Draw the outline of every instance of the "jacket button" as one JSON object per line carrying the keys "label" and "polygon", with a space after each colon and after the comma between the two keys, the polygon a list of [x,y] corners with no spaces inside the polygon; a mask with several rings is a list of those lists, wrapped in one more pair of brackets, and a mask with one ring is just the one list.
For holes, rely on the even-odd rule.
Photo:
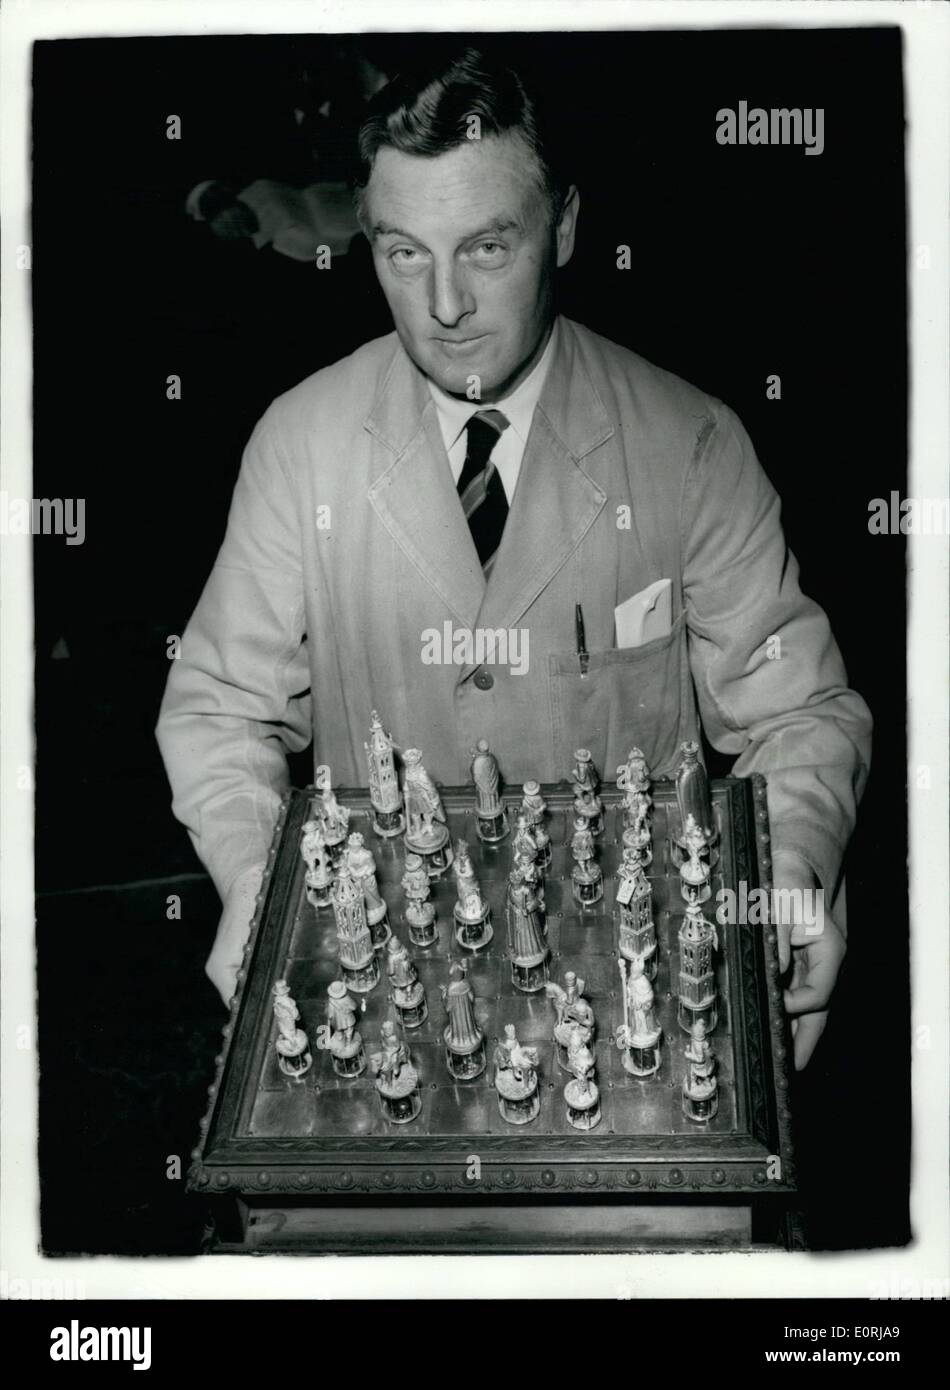
{"label": "jacket button", "polygon": [[494,684],[494,677],[486,668],[480,667],[474,675],[474,682],[477,687],[482,690],[488,690],[492,688]]}

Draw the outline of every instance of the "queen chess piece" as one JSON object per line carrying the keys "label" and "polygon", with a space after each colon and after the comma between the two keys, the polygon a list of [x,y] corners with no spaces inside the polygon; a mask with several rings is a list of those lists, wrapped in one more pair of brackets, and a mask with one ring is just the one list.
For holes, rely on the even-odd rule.
{"label": "queen chess piece", "polygon": [[289,991],[287,980],[279,979],[273,987],[273,1011],[278,1030],[275,1045],[280,1072],[293,1079],[301,1079],[312,1067],[312,1057],[307,1036],[304,1030],[297,1026],[300,1018],[299,1010]]}
{"label": "queen chess piece", "polygon": [[523,1046],[517,1041],[515,1025],[508,1023],[504,1029],[505,1035],[495,1050],[494,1063],[494,1082],[497,1093],[500,1114],[506,1122],[518,1125],[530,1123],[540,1113],[540,1101],[538,1081],[538,1052],[536,1048]]}
{"label": "queen chess piece", "polygon": [[463,839],[457,842],[453,868],[457,885],[457,901],[454,908],[455,931],[456,939],[463,949],[475,951],[484,947],[493,939],[493,930],[490,905],[483,897],[476,878],[467,843]]}
{"label": "queen chess piece", "polygon": [[580,1032],[585,1043],[590,1044],[594,1037],[595,1019],[592,1007],[583,996],[585,982],[572,971],[566,971],[563,986],[551,980],[545,986],[546,995],[554,1004],[556,1017],[553,1032],[557,1063],[562,1070],[569,1071],[568,1052],[574,1030]]}
{"label": "queen chess piece", "polygon": [[401,883],[407,899],[405,917],[409,930],[409,938],[413,945],[426,948],[437,942],[436,909],[430,900],[431,888],[428,872],[420,856],[410,853],[405,858],[404,873]]}
{"label": "queen chess piece", "polygon": [[370,1056],[370,1070],[376,1078],[375,1088],[379,1096],[383,1113],[390,1122],[398,1124],[409,1123],[419,1115],[422,1105],[416,1069],[412,1064],[408,1047],[398,1036],[393,1021],[385,1020],[381,1027],[380,1050]]}
{"label": "queen chess piece", "polygon": [[656,1020],[653,989],[644,972],[642,962],[636,958],[630,965],[628,979],[627,962],[622,959],[618,962],[621,979],[624,1021],[616,1030],[615,1042],[622,1055],[622,1065],[628,1073],[639,1078],[651,1077],[659,1070],[661,1029]]}
{"label": "queen chess piece", "polygon": [[339,961],[346,986],[360,994],[371,990],[379,980],[380,969],[366,917],[364,895],[360,881],[353,877],[344,865],[334,882],[332,898],[339,952]]}
{"label": "queen chess piece", "polygon": [[628,961],[640,960],[648,980],[655,980],[658,970],[658,951],[652,904],[652,890],[635,849],[624,848],[619,869],[615,900],[619,916],[619,952]]}
{"label": "queen chess piece", "polygon": [[603,899],[603,874],[594,857],[593,834],[587,819],[579,816],[574,819],[574,832],[571,843],[571,852],[575,862],[572,872],[572,889],[575,900],[583,906],[590,906]]}
{"label": "queen chess piece", "polygon": [[399,835],[405,828],[405,818],[402,810],[403,800],[395,768],[393,740],[384,729],[376,711],[371,712],[370,741],[363,744],[367,759],[369,795],[374,814],[373,828],[380,837],[389,838]]}
{"label": "queen chess piece", "polygon": [[564,1087],[564,1098],[567,1104],[567,1120],[577,1130],[589,1131],[595,1128],[602,1118],[599,1097],[599,1089],[595,1080],[595,1062],[593,1053],[588,1043],[584,1041],[582,1030],[575,1027],[572,1031],[568,1047],[568,1069],[572,1074],[572,1079]]}
{"label": "queen chess piece", "polygon": [[351,1079],[361,1076],[367,1067],[362,1039],[357,1027],[359,1009],[342,981],[332,981],[327,990],[327,1010],[329,1037],[327,1045],[334,1072],[344,1078]]}
{"label": "queen chess piece", "polygon": [[510,833],[504,804],[500,791],[500,776],[497,762],[485,739],[479,739],[471,754],[471,773],[475,790],[476,833],[481,840],[489,844],[498,843]]}
{"label": "queen chess piece", "polygon": [[451,864],[453,854],[443,805],[437,788],[423,765],[421,751],[411,747],[402,754],[405,772],[404,789],[406,822],[405,841],[407,850],[419,855],[425,865],[430,878],[438,878]]}
{"label": "queen chess piece", "polygon": [[575,763],[572,769],[571,778],[575,795],[573,805],[575,818],[584,818],[592,835],[596,836],[602,833],[604,828],[603,805],[598,794],[600,779],[589,750],[585,748],[575,750]]}
{"label": "queen chess piece", "polygon": [[387,973],[390,985],[390,998],[404,1029],[419,1028],[428,1018],[428,1008],[424,988],[406,948],[394,935],[389,941],[387,951]]}
{"label": "queen chess piece", "polygon": [[547,809],[547,804],[540,792],[540,785],[536,780],[530,779],[523,784],[523,798],[520,810],[527,818],[537,849],[537,862],[542,869],[549,869],[552,859],[552,843],[545,824]]}
{"label": "queen chess piece", "polygon": [[535,993],[543,989],[546,983],[550,951],[544,931],[540,903],[532,883],[525,878],[521,869],[516,866],[509,875],[506,906],[508,955],[511,963],[511,977],[514,987],[523,993]]}
{"label": "queen chess piece", "polygon": [[379,890],[376,875],[376,862],[371,850],[365,844],[363,834],[354,831],[347,839],[347,847],[344,861],[348,871],[360,884],[363,890],[367,924],[370,928],[374,949],[379,950],[384,948],[391,936],[387,905]]}
{"label": "queen chess piece", "polygon": [[448,986],[441,985],[440,990],[448,1018],[443,1034],[446,1067],[453,1079],[460,1081],[472,1081],[483,1073],[487,1065],[484,1035],[476,1020],[473,991],[466,977],[466,963],[456,962],[450,966]]}
{"label": "queen chess piece", "polygon": [[703,1021],[699,1018],[691,1027],[690,1040],[684,1052],[687,1068],[682,1087],[682,1108],[686,1118],[698,1122],[706,1122],[715,1117],[718,1110],[718,1083],[716,1075],[716,1064]]}

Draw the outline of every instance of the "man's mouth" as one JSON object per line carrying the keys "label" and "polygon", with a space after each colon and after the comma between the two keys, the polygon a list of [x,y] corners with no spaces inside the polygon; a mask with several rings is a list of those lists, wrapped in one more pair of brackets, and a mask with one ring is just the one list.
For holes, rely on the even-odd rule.
{"label": "man's mouth", "polygon": [[459,339],[437,338],[435,340],[443,350],[452,355],[463,355],[468,351],[474,350],[488,335],[482,334]]}

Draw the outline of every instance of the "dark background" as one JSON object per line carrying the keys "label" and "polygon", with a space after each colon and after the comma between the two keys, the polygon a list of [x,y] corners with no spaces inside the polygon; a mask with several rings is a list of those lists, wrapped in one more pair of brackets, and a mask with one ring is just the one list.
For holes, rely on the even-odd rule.
{"label": "dark background", "polygon": [[[169,1154],[187,1168],[225,1015],[202,970],[217,920],[218,900],[177,822],[152,732],[167,672],[166,638],[182,632],[220,544],[241,448],[272,396],[391,326],[362,238],[327,271],[214,235],[184,215],[184,198],[199,179],[282,178],[300,185],[342,169],[350,111],[341,75],[359,50],[388,72],[416,58],[430,36],[377,36],[340,43],[316,36],[39,42],[34,49],[34,496],[86,498],[86,544],[41,536],[35,543],[37,783],[37,923],[40,999],[42,1240],[46,1252],[184,1253],[198,1249],[204,1212],[166,1172]],[[825,1037],[793,1095],[807,1234],[814,1249],[901,1244],[908,1240],[909,1053],[903,538],[868,535],[868,501],[906,486],[906,340],[903,115],[900,32],[894,30],[770,32],[505,36],[497,42],[544,83],[576,160],[583,207],[577,251],[561,282],[561,308],[570,315],[727,401],[743,419],[784,502],[785,526],[807,590],[827,609],[850,675],[875,715],[874,766],[848,862],[850,944]],[[743,99],[752,106],[825,108],[825,149],[718,146],[714,113]],[[616,270],[617,245],[631,245],[634,269]],[[782,400],[766,400],[766,376],[781,375]],[[182,377],[182,400],[166,400],[168,375]],[[181,921],[166,919],[169,893],[182,897]],[[182,139],[166,139],[168,115],[181,116]],[[330,117],[314,114],[329,94]]]}

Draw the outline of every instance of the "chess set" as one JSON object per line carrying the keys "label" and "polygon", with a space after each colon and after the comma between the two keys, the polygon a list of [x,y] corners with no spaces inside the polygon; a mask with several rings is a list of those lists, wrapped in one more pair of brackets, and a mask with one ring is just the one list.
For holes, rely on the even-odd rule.
{"label": "chess set", "polygon": [[367,745],[368,789],[333,789],[329,768],[284,801],[189,1178],[189,1189],[214,1199],[213,1250],[346,1252],[553,1251],[752,1247],[787,1244],[794,1185],[787,1098],[788,1041],[773,928],[721,920],[722,891],[770,887],[768,818],[763,778],[708,780],[695,744],[684,744],[675,780],[654,782],[637,747],[607,784],[584,747],[561,785],[505,787],[487,741],[472,750],[470,787],[438,788],[417,749],[404,749],[400,784],[394,743],[375,714]]}

